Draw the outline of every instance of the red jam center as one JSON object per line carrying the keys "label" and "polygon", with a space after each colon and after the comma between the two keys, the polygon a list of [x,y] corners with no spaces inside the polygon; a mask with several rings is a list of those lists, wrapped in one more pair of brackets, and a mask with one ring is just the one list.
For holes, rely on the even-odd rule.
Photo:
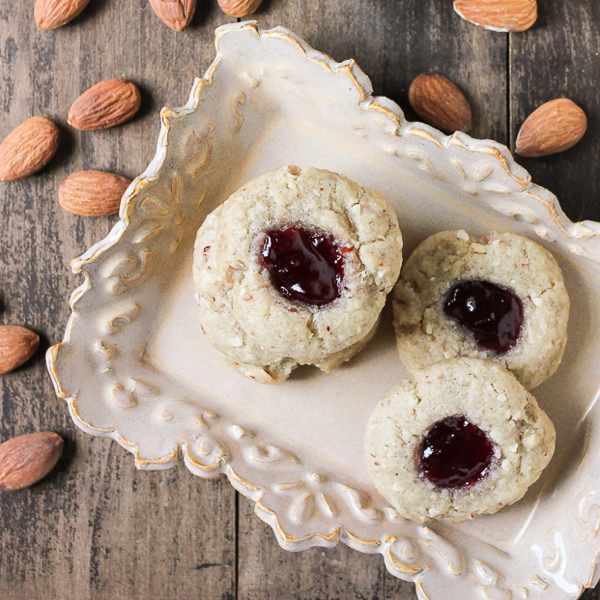
{"label": "red jam center", "polygon": [[505,353],[516,345],[520,336],[523,319],[523,306],[520,298],[511,291],[488,281],[472,280],[458,283],[449,291],[444,304],[444,313],[469,330],[473,335],[476,343],[480,348],[494,351],[500,353]]}
{"label": "red jam center", "polygon": [[261,252],[264,263],[271,277],[272,284],[289,300],[317,306],[322,306],[330,303],[340,297],[344,272],[344,258],[332,236],[325,233],[297,227],[290,227],[283,230],[272,230],[267,232]]}
{"label": "red jam center", "polygon": [[489,473],[492,465],[494,450],[493,444],[485,432],[461,415],[455,415],[436,422],[427,432],[415,452],[415,460],[419,469],[431,483],[440,488],[456,489],[471,486],[485,478]]}

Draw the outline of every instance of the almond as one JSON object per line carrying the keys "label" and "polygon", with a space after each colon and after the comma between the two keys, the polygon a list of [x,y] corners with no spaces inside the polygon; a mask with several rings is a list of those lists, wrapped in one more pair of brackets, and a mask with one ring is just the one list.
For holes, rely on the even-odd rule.
{"label": "almond", "polygon": [[35,20],[38,28],[44,30],[51,30],[62,26],[69,22],[81,13],[90,1],[88,0],[37,0],[35,5],[34,14]]}
{"label": "almond", "polygon": [[262,0],[218,0],[218,3],[222,11],[227,15],[232,17],[241,18],[247,17],[255,12],[261,4]]}
{"label": "almond", "polygon": [[12,181],[32,174],[39,170],[47,164],[57,151],[60,134],[56,125],[46,117],[36,116],[26,120],[9,133],[0,146],[0,181]]}
{"label": "almond", "polygon": [[472,114],[470,106],[465,97],[456,85],[448,79],[440,75],[428,74],[421,74],[414,79],[409,89],[409,101],[415,112],[429,124],[446,132],[463,131],[469,131],[472,124]]}
{"label": "almond", "polygon": [[0,326],[0,375],[8,373],[26,362],[35,352],[39,344],[39,336],[32,331],[26,328],[18,326]]}
{"label": "almond", "polygon": [[545,103],[535,110],[524,122],[517,137],[515,152],[521,156],[530,157],[539,157],[563,151],[572,147],[582,138],[587,128],[587,118],[585,113],[579,106],[569,99],[565,98],[560,98]]}
{"label": "almond", "polygon": [[64,443],[62,437],[52,432],[39,432],[13,438],[0,445],[0,490],[12,491],[28,487],[45,477],[56,464],[62,453]]}
{"label": "almond", "polygon": [[75,172],[68,177],[59,185],[58,196],[60,205],[67,211],[73,214],[83,216],[105,216],[118,213],[122,196],[131,182],[128,178],[105,172],[91,170]]}
{"label": "almond", "polygon": [[132,118],[139,109],[141,101],[139,90],[133,83],[118,79],[107,79],[96,84],[84,92],[73,104],[68,115],[68,121],[71,126],[80,130],[90,131],[106,129],[123,123]]}
{"label": "almond", "polygon": [[162,22],[172,29],[180,31],[186,28],[189,24],[195,11],[196,5],[196,0],[150,0],[151,7]]}
{"label": "almond", "polygon": [[537,20],[537,0],[454,0],[454,9],[463,19],[490,30],[504,32],[514,32],[528,30]]}

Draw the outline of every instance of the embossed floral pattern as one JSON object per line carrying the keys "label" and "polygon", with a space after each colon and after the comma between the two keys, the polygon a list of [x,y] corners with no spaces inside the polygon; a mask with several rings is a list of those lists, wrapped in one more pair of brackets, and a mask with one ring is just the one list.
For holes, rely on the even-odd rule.
{"label": "embossed floral pattern", "polygon": [[[318,464],[310,455],[265,433],[255,431],[224,402],[222,408],[208,393],[204,401],[190,394],[190,388],[148,363],[149,332],[160,319],[144,297],[167,298],[172,267],[188,256],[204,205],[216,201],[228,174],[218,167],[224,156],[250,148],[238,140],[245,131],[261,132],[250,116],[260,94],[267,94],[270,86],[299,90],[292,102],[327,104],[309,82],[315,73],[328,78],[331,96],[339,95],[347,129],[358,144],[373,144],[393,168],[408,161],[428,185],[444,183],[467,208],[481,204],[498,218],[574,256],[600,263],[600,224],[569,222],[550,193],[534,185],[504,147],[492,142],[475,140],[460,132],[448,138],[430,127],[407,123],[398,107],[387,99],[371,97],[369,81],[352,61],[338,64],[280,27],[266,32],[247,22],[218,29],[218,56],[204,78],[196,82],[187,106],[177,110],[163,110],[158,153],[123,206],[121,219],[109,236],[72,263],[75,272],[84,275],[84,283],[71,296],[72,314],[63,343],[48,350],[48,365],[58,394],[67,401],[75,422],[87,432],[111,437],[134,453],[138,468],[167,468],[181,458],[193,473],[206,478],[224,473],[237,489],[256,502],[256,513],[272,526],[282,547],[296,550],[341,541],[364,552],[381,553],[391,574],[415,582],[420,597],[433,597],[436,590],[452,587],[454,598],[540,598],[555,591],[578,592],[577,582],[589,579],[594,557],[600,550],[600,503],[595,483],[575,484],[570,508],[550,532],[534,512],[526,532],[536,543],[521,543],[515,555],[484,535],[448,527],[424,527],[405,521],[369,486],[337,476],[334,465]],[[239,38],[247,58],[237,67],[239,76],[219,78],[219,66],[231,55],[232,65],[240,62],[235,40]],[[572,562],[565,549],[575,543],[585,548],[589,561]],[[202,111],[213,93],[219,95],[220,113]],[[281,51],[295,61],[293,69],[282,68]],[[515,575],[510,568],[517,559],[529,566]],[[586,470],[598,473],[600,460]]]}

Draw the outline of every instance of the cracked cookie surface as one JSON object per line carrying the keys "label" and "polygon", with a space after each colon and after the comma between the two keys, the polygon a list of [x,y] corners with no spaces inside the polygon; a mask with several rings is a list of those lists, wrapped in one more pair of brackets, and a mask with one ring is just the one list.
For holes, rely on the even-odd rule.
{"label": "cracked cookie surface", "polygon": [[[213,345],[237,371],[248,377],[264,383],[282,383],[299,364],[311,364],[328,373],[363,348],[374,334],[385,299],[398,277],[402,260],[402,239],[396,216],[387,201],[377,192],[365,189],[343,176],[322,169],[287,166],[261,176],[243,186],[207,217],[197,235],[194,253],[193,278],[200,319],[204,330]],[[344,258],[339,297],[325,305],[319,306],[287,299],[274,284],[262,254],[267,231],[284,231],[291,228],[320,232],[332,238],[336,248]]]}
{"label": "cracked cookie surface", "polygon": [[[500,233],[477,239],[460,230],[435,234],[421,243],[406,262],[401,277],[394,290],[394,321],[398,350],[402,361],[409,370],[414,371],[434,362],[456,356],[486,358],[496,361],[512,372],[525,387],[532,389],[550,377],[559,366],[566,345],[569,300],[560,268],[552,255],[540,245],[519,234]],[[481,346],[471,331],[449,316],[444,309],[450,290],[459,282],[486,281],[516,295],[522,305],[523,320],[515,346],[503,352]]]}
{"label": "cracked cookie surface", "polygon": [[[369,420],[366,433],[367,466],[372,480],[379,493],[404,517],[420,523],[434,519],[443,519],[455,522],[465,521],[482,514],[491,514],[523,497],[527,490],[538,478],[551,459],[555,446],[555,429],[547,414],[540,409],[534,397],[507,371],[496,363],[483,359],[454,358],[436,363],[418,372],[415,381],[405,381],[394,388],[378,403]],[[436,424],[460,417],[481,431],[489,440],[492,450],[489,468],[480,479],[471,485],[443,487],[434,484],[423,471],[416,456],[424,439]],[[439,450],[442,458],[456,460],[452,455],[444,456],[445,448],[426,448],[426,455]]]}

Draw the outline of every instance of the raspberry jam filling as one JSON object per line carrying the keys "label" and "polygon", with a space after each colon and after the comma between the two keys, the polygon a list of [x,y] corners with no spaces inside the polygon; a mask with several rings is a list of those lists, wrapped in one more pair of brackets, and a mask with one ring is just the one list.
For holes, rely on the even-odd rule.
{"label": "raspberry jam filling", "polygon": [[521,299],[510,290],[490,282],[481,280],[470,280],[461,282],[452,287],[446,297],[443,309],[445,314],[470,331],[473,335],[476,343],[480,348],[500,353],[504,353],[515,347],[520,337],[523,320],[523,305]]}
{"label": "raspberry jam filling", "polygon": [[271,281],[281,294],[289,300],[316,306],[325,306],[341,296],[344,273],[344,257],[333,237],[325,233],[299,227],[289,227],[281,230],[271,230],[267,232],[261,250],[262,259],[271,277]]}
{"label": "raspberry jam filling", "polygon": [[415,451],[415,459],[418,468],[431,483],[440,488],[458,489],[471,486],[487,477],[491,469],[494,455],[494,446],[487,434],[477,426],[471,423],[463,415],[455,415],[440,420],[432,425]]}

